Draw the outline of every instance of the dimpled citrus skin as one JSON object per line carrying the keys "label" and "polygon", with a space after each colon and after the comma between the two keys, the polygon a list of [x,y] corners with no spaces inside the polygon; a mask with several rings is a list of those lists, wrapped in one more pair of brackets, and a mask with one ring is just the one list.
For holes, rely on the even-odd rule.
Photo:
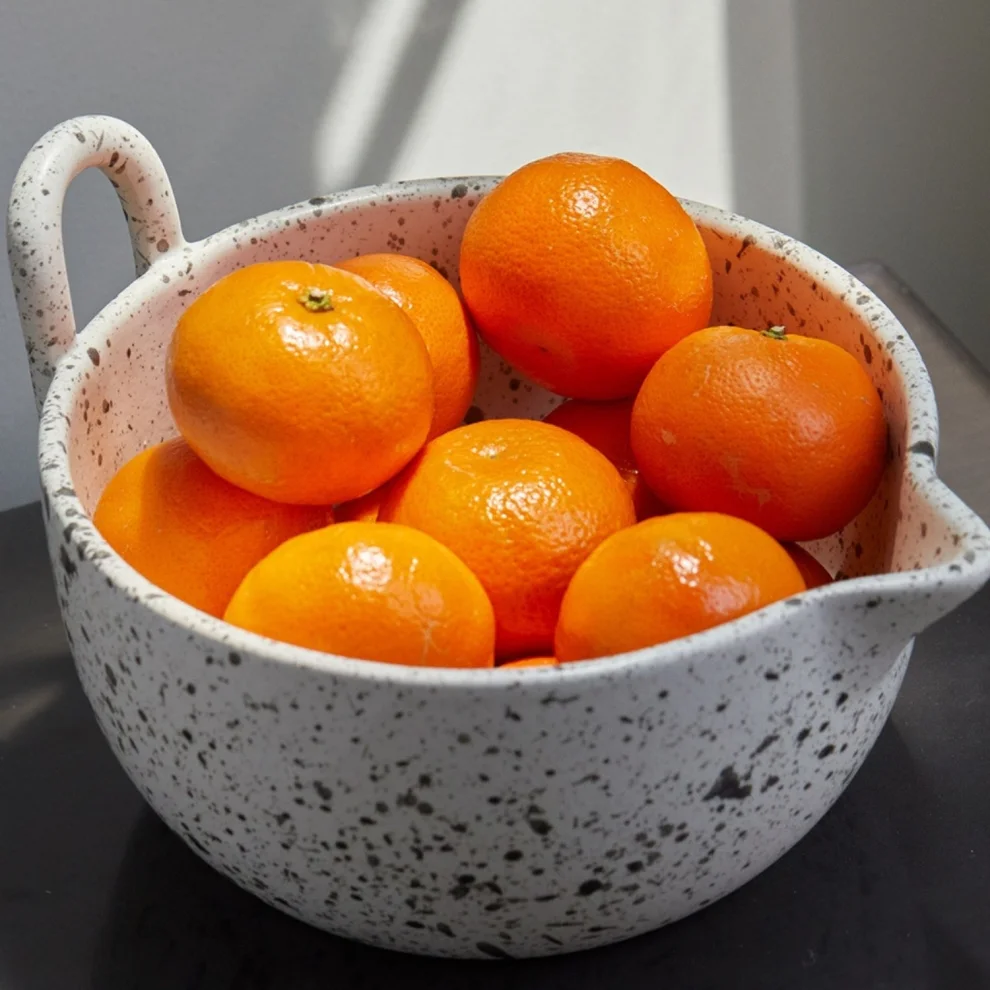
{"label": "dimpled citrus skin", "polygon": [[336,263],[337,267],[363,277],[402,308],[418,330],[427,348],[434,372],[435,410],[429,437],[434,437],[461,424],[470,405],[477,383],[479,368],[479,348],[477,336],[458,294],[446,279],[427,263],[412,257],[390,254],[371,254]]}
{"label": "dimpled citrus skin", "polygon": [[459,270],[463,296],[481,335],[494,350],[531,379],[559,394],[575,398],[602,400],[632,396],[658,356],[687,334],[708,325],[712,303],[712,274],[706,250],[694,223],[672,195],[643,171],[621,159],[568,152],[533,162],[512,173],[479,203],[468,221],[461,245]]}
{"label": "dimpled citrus skin", "polygon": [[791,543],[784,543],[784,548],[799,569],[808,590],[831,583],[833,579],[826,568],[812,555],[799,545]]}
{"label": "dimpled citrus skin", "polygon": [[296,261],[263,262],[233,272],[209,288],[183,314],[173,335],[166,362],[169,404],[179,430],[198,454],[222,477],[254,493],[284,502],[330,504],[364,495],[396,473],[424,444],[433,416],[432,370],[426,348],[416,329],[400,308],[359,277],[327,266]]}
{"label": "dimpled citrus skin", "polygon": [[887,434],[882,403],[874,386],[855,358],[831,342],[788,334],[778,340],[774,333],[725,326],[706,329],[690,336],[666,353],[651,370],[634,403],[631,432],[632,448],[644,478],[663,503],[677,510],[725,512],[752,521],[780,540],[811,540],[829,535],[847,524],[869,503],[885,467]]}
{"label": "dimpled citrus skin", "polygon": [[804,582],[795,564],[778,542],[754,525],[732,517],[714,513],[678,513],[646,520],[605,540],[576,572],[563,601],[555,637],[555,654],[561,663],[624,653],[687,636],[738,617],[805,590]]}
{"label": "dimpled citrus skin", "polygon": [[560,600],[575,569],[606,536],[636,521],[631,499],[619,472],[602,454],[572,434],[546,423],[506,418],[480,422],[458,428],[430,442],[417,458],[390,485],[378,517],[423,529],[456,553],[480,579],[493,603],[497,627],[497,656],[505,658],[549,653]]}
{"label": "dimpled citrus skin", "polygon": [[403,526],[349,521],[287,542],[255,566],[235,593],[224,616],[228,622],[276,640],[343,656],[396,664],[435,667],[489,667],[493,666],[494,622],[492,608],[478,580],[454,554],[426,534]]}
{"label": "dimpled citrus skin", "polygon": [[132,458],[117,472],[104,489],[93,516],[94,524],[113,549],[138,572],[168,593],[205,612],[220,617],[241,580],[256,563],[288,538],[329,524],[333,518],[329,508],[281,504],[259,497],[232,485],[215,475],[180,438],[149,448]]}
{"label": "dimpled citrus skin", "polygon": [[580,400],[569,400],[552,411],[543,421],[575,433],[602,453],[616,466],[626,483],[632,497],[638,520],[661,514],[664,508],[641,476],[632,451],[630,440],[630,429],[633,399],[597,403]]}

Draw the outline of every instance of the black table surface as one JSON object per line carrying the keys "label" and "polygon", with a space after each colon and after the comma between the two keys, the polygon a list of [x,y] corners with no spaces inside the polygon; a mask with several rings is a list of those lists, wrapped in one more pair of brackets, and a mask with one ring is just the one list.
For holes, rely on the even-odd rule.
{"label": "black table surface", "polygon": [[[894,713],[870,756],[839,802],[798,846],[743,889],[682,922],[619,945],[567,957],[502,963],[445,961],[396,955],[333,938],[282,916],[214,873],[173,836],[143,803],[105,745],[76,680],[59,621],[38,507],[33,505],[0,514],[0,989],[5,990],[269,990],[321,988],[541,988],[659,988],[977,990],[990,982],[990,587],[921,636]],[[898,314],[924,353],[939,396],[943,427],[941,474],[982,514],[990,514],[990,470],[978,440],[990,433],[990,379],[904,287],[878,265],[857,270]]]}

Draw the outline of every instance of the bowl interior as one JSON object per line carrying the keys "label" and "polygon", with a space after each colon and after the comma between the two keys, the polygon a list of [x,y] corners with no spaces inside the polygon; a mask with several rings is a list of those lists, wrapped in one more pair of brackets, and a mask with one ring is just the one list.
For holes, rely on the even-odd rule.
{"label": "bowl interior", "polygon": [[[85,510],[91,513],[104,485],[121,464],[144,447],[176,434],[165,397],[164,364],[169,337],[179,315],[209,285],[231,270],[263,259],[298,258],[329,264],[362,253],[388,251],[411,254],[431,263],[456,286],[459,243],[468,215],[494,179],[448,180],[410,183],[322,198],[252,220],[170,253],[100,313],[60,368],[62,404],[68,420],[68,451],[73,486]],[[883,398],[890,430],[890,457],[884,480],[870,505],[844,531],[811,547],[830,571],[852,576],[925,566],[939,557],[946,524],[905,481],[908,441],[933,449],[937,433],[933,400],[917,353],[887,309],[853,278],[806,247],[750,221],[708,207],[686,203],[704,236],[714,271],[715,305],[711,323],[763,328],[781,324],[792,332],[831,339],[858,358]],[[541,418],[562,400],[526,379],[485,347],[472,416]],[[898,522],[910,516],[912,531]]]}

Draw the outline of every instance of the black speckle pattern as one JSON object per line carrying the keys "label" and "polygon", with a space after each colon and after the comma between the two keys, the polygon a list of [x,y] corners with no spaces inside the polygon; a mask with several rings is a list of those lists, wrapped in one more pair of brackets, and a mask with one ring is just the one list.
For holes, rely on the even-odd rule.
{"label": "black speckle pattern", "polygon": [[[381,191],[324,195],[186,245],[161,163],[136,131],[108,118],[83,118],[52,131],[34,150],[11,212],[15,282],[38,396],[48,394],[41,421],[41,470],[51,554],[66,626],[84,689],[113,751],[159,815],[213,867],[272,905],[329,931],[402,951],[501,959],[594,947],[666,924],[738,888],[797,842],[835,800],[871,748],[894,702],[916,632],[972,593],[990,574],[988,530],[935,477],[936,419],[930,385],[914,347],[885,307],[844,271],[795,241],[730,214],[690,203],[713,261],[716,297],[713,322],[773,326],[834,340],[857,357],[883,395],[892,441],[888,473],[872,504],[843,533],[809,547],[830,570],[852,577],[690,639],[619,658],[558,668],[485,672],[389,667],[315,654],[257,639],[182,605],[134,574],[104,544],[88,517],[104,484],[126,458],[173,433],[162,373],[168,336],[176,318],[206,286],[238,266],[271,258],[300,257],[325,262],[390,247],[399,227],[405,250],[433,263],[457,286],[457,252],[465,221],[493,179],[435,180],[394,184]],[[57,208],[74,165],[93,156],[109,172],[128,213],[141,279],[104,309],[75,341],[64,270],[40,263],[58,254]],[[480,383],[469,418],[544,415],[559,402],[484,348]]]}
{"label": "black speckle pattern", "polygon": [[[19,314],[26,340],[32,381],[39,406],[51,382],[57,363],[75,342],[75,327],[63,254],[49,248],[61,245],[61,218],[63,197],[72,174],[85,164],[97,167],[109,178],[121,202],[129,230],[137,275],[143,274],[169,243],[182,243],[181,226],[170,183],[158,156],[142,135],[129,125],[110,117],[88,116],[62,123],[49,132],[29,151],[15,181],[10,204],[9,256]],[[98,367],[103,356],[99,347],[87,346],[84,352],[94,367]]]}
{"label": "black speckle pattern", "polygon": [[704,797],[704,801],[719,800],[741,800],[749,797],[752,792],[752,786],[747,782],[742,782],[732,766],[728,766],[721,771],[718,777]]}

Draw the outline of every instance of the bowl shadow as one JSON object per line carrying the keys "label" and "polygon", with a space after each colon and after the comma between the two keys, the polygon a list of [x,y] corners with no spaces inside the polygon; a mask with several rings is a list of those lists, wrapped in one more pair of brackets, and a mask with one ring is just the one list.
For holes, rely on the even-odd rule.
{"label": "bowl shadow", "polygon": [[911,757],[893,726],[888,726],[859,775],[832,811],[798,846],[746,887],[704,911],[668,927],[618,945],[568,956],[494,963],[405,956],[327,935],[282,915],[235,887],[195,857],[149,810],[139,820],[125,854],[95,958],[92,985],[111,990],[192,987],[317,987],[392,988],[399,968],[404,986],[436,988],[548,988],[688,986],[694,988],[733,986],[832,988],[839,986],[896,986],[901,990],[928,987],[925,940],[916,936],[926,927],[908,855],[892,826],[893,788],[912,776]]}

